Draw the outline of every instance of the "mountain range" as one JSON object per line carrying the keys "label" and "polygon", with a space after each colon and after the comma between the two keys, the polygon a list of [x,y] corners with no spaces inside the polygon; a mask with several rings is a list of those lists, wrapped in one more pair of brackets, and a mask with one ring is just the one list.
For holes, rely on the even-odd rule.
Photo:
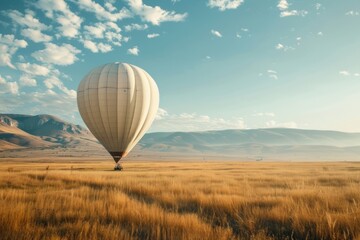
{"label": "mountain range", "polygon": [[[297,159],[302,160],[316,159],[341,160],[360,160],[360,133],[350,133],[335,131],[311,130],[280,128],[270,128],[266,129],[234,129],[215,131],[191,132],[158,132],[146,134],[129,157],[148,156],[166,158],[201,158],[205,159],[220,158],[228,159],[275,160]],[[0,157],[15,157],[20,154],[24,156],[30,152],[38,153],[45,150],[53,156],[107,156],[106,152],[93,136],[90,131],[83,127],[62,120],[54,116],[47,115],[0,114]]]}
{"label": "mountain range", "polygon": [[97,144],[97,140],[93,136],[87,129],[77,125],[69,123],[51,115],[34,115],[36,116],[19,114],[0,114],[0,150],[30,148],[41,148],[64,147],[70,147],[79,144],[84,141],[91,141]]}

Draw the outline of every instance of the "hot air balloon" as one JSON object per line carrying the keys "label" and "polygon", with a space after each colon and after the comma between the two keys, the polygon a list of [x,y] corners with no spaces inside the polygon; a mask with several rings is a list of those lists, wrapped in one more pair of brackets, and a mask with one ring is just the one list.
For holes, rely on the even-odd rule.
{"label": "hot air balloon", "polygon": [[80,114],[88,128],[111,155],[116,163],[114,170],[123,170],[119,160],[126,156],[143,136],[151,125],[156,115],[159,104],[159,92],[156,83],[148,73],[139,67],[125,63],[110,63],[98,67],[89,72],[80,83],[77,92],[77,102]]}

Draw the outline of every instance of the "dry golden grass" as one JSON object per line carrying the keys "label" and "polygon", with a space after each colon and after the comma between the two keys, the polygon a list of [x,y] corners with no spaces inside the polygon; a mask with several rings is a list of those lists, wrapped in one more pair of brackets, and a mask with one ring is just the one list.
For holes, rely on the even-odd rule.
{"label": "dry golden grass", "polygon": [[58,162],[60,163],[13,162],[2,160],[0,168],[0,239],[360,239],[360,163],[313,163],[219,162],[125,162],[125,172],[111,172],[113,166],[110,161],[97,161],[82,163]]}

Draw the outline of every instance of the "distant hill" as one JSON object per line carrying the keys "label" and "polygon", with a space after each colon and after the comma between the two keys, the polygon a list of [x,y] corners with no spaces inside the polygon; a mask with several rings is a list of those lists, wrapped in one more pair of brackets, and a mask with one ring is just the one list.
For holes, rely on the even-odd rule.
{"label": "distant hill", "polygon": [[334,131],[310,130],[279,128],[271,128],[267,129],[257,129],[235,130],[206,131],[202,132],[184,132],[162,133],[150,133],[146,135],[141,142],[144,147],[151,147],[157,145],[164,145],[176,147],[184,146],[203,147],[218,147],[231,145],[252,144],[259,144],[271,146],[292,145],[321,145],[341,147],[354,146],[360,145],[360,133],[349,133]]}
{"label": "distant hill", "polygon": [[267,129],[224,130],[219,131],[187,132],[151,133],[145,135],[139,144],[143,151],[146,150],[153,152],[158,152],[168,154],[178,153],[183,155],[204,156],[204,158],[221,157],[249,159],[256,160],[271,159],[275,160],[280,159],[301,159],[306,160],[311,159],[348,160],[360,159],[360,133],[348,133],[336,131],[310,130],[278,128],[271,128]]}
{"label": "distant hill", "polygon": [[[269,159],[275,160],[284,159],[318,160],[322,159],[333,160],[360,160],[360,133],[348,133],[336,131],[326,131],[278,128],[265,129],[228,130],[195,132],[159,132],[146,134],[136,147],[131,153],[129,157],[146,156],[173,158],[200,158],[204,159],[221,158],[260,160]],[[62,120],[56,117],[49,115],[0,114],[0,150],[4,152],[0,156],[13,157],[20,155],[25,157],[36,150],[53,150],[48,152],[52,156],[108,156],[104,149],[86,128]]]}
{"label": "distant hill", "polygon": [[62,146],[64,147],[79,144],[82,140],[96,141],[90,132],[81,126],[66,122],[56,117],[49,115],[39,115],[31,116],[33,115],[10,114],[0,114],[0,149],[32,148],[45,148],[58,146]]}

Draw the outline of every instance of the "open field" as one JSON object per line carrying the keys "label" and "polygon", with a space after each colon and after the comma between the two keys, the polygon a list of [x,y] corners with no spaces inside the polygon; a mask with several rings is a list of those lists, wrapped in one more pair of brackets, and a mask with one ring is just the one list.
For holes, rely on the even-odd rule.
{"label": "open field", "polygon": [[215,161],[206,162],[194,161],[177,162],[173,161],[129,161],[124,164],[125,172],[111,172],[113,165],[111,161],[98,160],[83,162],[76,159],[48,163],[46,159],[29,161],[16,161],[8,159],[0,159],[0,227],[1,239],[360,239],[360,163],[350,162],[314,163],[290,163]]}

